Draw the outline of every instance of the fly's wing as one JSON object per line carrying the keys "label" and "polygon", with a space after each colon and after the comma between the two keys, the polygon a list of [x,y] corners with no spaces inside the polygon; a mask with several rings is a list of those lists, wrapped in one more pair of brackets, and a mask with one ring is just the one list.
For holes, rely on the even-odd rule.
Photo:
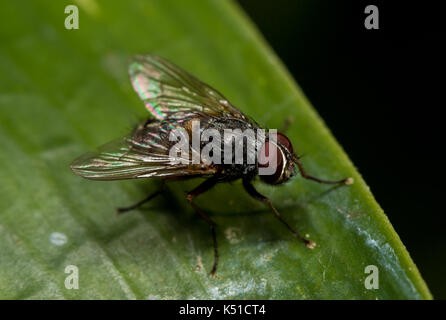
{"label": "fly's wing", "polygon": [[222,94],[170,62],[160,57],[153,55],[136,55],[131,61],[129,67],[129,73],[133,87],[145,104],[148,111],[156,118],[160,120],[171,118],[176,118],[183,117],[185,113],[199,113],[212,116],[236,118],[254,123],[246,116],[229,102]]}
{"label": "fly's wing", "polygon": [[191,119],[230,118],[248,122],[251,126],[259,126],[233,106],[224,96],[212,88],[173,64],[160,57],[152,55],[134,56],[129,66],[129,72],[133,86],[145,104],[148,110],[157,120],[148,122],[134,132],[132,136],[124,138],[116,142],[103,146],[98,152],[86,154],[73,162],[71,166],[73,172],[85,178],[99,180],[116,180],[149,177],[171,177],[214,174],[216,170],[207,159],[200,159],[200,164],[194,164],[190,159],[194,159],[192,153],[201,151],[189,147],[189,157],[177,155],[173,156],[170,151],[173,146],[169,139],[169,133],[176,128],[183,128]]}
{"label": "fly's wing", "polygon": [[[193,164],[191,159],[193,159],[190,153],[186,156],[182,154],[180,149],[175,150],[176,142],[169,141],[169,133],[172,128],[177,128],[182,124],[171,120],[169,121],[156,121],[148,122],[137,128],[132,135],[107,144],[99,148],[98,152],[88,153],[75,160],[71,165],[71,168],[74,173],[85,178],[95,180],[118,180],[151,177],[172,177],[206,175],[210,175],[215,173],[216,169],[205,164]],[[195,152],[191,148],[190,152]]]}

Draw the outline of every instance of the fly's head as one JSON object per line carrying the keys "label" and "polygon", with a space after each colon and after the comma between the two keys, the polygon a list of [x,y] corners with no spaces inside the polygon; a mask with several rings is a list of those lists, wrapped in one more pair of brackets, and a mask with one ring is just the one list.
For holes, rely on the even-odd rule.
{"label": "fly's head", "polygon": [[296,156],[294,153],[292,145],[289,139],[283,134],[277,132],[277,138],[275,142],[270,140],[265,142],[262,147],[259,156],[259,169],[272,168],[264,171],[269,173],[267,174],[259,174],[262,181],[268,184],[275,185],[284,183],[296,174],[295,163]]}

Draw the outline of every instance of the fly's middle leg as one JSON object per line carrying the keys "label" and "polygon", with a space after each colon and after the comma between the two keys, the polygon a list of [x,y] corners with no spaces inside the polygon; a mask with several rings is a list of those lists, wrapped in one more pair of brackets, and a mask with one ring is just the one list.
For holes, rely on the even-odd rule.
{"label": "fly's middle leg", "polygon": [[251,182],[247,180],[243,180],[243,184],[245,189],[251,197],[264,203],[268,205],[271,210],[274,214],[277,219],[282,223],[301,241],[309,248],[312,249],[315,247],[315,243],[305,238],[285,221],[277,210],[272,204],[270,200],[266,197],[258,192],[251,183]]}

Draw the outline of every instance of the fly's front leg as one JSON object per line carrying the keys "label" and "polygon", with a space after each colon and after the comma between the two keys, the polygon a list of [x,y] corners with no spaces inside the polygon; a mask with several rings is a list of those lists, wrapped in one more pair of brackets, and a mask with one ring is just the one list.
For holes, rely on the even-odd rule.
{"label": "fly's front leg", "polygon": [[218,182],[211,178],[202,183],[196,188],[187,194],[186,197],[187,200],[194,210],[207,222],[210,227],[212,235],[214,250],[214,263],[210,273],[211,276],[215,275],[217,269],[218,261],[218,249],[216,235],[215,226],[216,226],[215,222],[210,219],[193,201],[194,198],[203,193],[211,189]]}
{"label": "fly's front leg", "polygon": [[250,195],[254,198],[267,204],[270,208],[274,214],[276,218],[284,224],[291,232],[309,248],[312,249],[315,247],[315,243],[306,239],[302,236],[295,230],[282,218],[280,214],[274,207],[269,199],[258,192],[251,183],[250,181],[244,179],[243,184],[245,189],[248,193]]}
{"label": "fly's front leg", "polygon": [[345,179],[332,181],[320,179],[316,177],[308,175],[305,170],[298,156],[294,155],[293,160],[294,163],[296,163],[303,178],[324,184],[329,184],[336,185],[341,184],[350,185],[354,183],[354,181],[352,177],[346,178]]}

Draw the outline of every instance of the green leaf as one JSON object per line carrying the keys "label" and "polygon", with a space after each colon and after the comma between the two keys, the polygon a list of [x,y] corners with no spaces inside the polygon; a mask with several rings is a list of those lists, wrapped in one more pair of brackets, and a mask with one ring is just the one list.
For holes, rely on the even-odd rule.
{"label": "green leaf", "polygon": [[[3,73],[0,82],[0,298],[106,298],[169,299],[186,298],[347,299],[425,299],[431,296],[416,267],[363,180],[278,59],[240,9],[231,1],[115,1],[79,0],[79,30],[65,30],[64,1],[3,1],[0,12],[0,67]],[[94,182],[82,179],[71,173],[68,166],[74,158],[95,147],[125,134],[140,120],[148,115],[131,87],[127,74],[127,60],[135,53],[154,53],[167,58],[216,88],[244,112],[271,128],[278,128],[289,115],[295,120],[287,133],[300,154],[307,171],[322,178],[337,179],[352,176],[356,181],[352,186],[332,187],[297,178],[282,187],[269,187],[256,181],[256,187],[267,196],[291,225],[318,244],[312,251],[295,239],[267,208],[244,193],[240,183],[222,184],[196,201],[216,222],[221,261],[216,279],[208,276],[213,260],[212,240],[208,226],[188,206],[183,194],[202,181],[174,182],[169,185],[169,192],[136,211],[120,216],[115,214],[116,207],[134,203],[157,189],[157,181]],[[375,265],[379,271],[379,289],[365,289],[365,267]],[[64,282],[70,274],[64,272],[69,265],[77,266],[79,274],[79,289],[66,289]]]}

